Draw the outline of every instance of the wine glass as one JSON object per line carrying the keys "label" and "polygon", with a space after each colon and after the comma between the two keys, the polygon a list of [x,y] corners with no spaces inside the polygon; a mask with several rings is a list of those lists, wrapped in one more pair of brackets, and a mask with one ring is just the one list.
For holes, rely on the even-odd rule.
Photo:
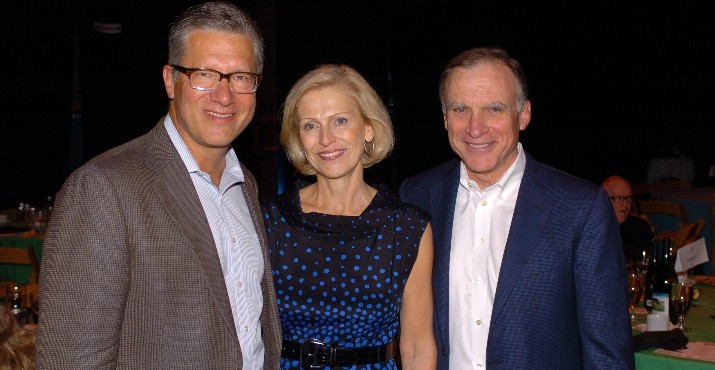
{"label": "wine glass", "polygon": [[14,317],[17,323],[20,327],[24,326],[27,320],[27,310],[24,305],[25,301],[25,288],[17,283],[11,282],[9,286],[10,312]]}
{"label": "wine glass", "polygon": [[637,256],[633,261],[633,267],[637,270],[644,278],[650,265],[650,260],[651,256],[646,249],[639,249]]}
{"label": "wine glass", "polygon": [[690,279],[687,279],[683,281],[674,282],[672,289],[671,297],[672,307],[678,316],[678,326],[683,332],[690,330],[684,326],[684,320],[690,305],[692,298],[692,288],[694,281]]}
{"label": "wine glass", "polygon": [[636,308],[642,294],[644,286],[644,279],[641,273],[636,269],[630,269],[628,272],[628,281],[629,303],[629,310],[631,318],[631,322],[636,320]]}

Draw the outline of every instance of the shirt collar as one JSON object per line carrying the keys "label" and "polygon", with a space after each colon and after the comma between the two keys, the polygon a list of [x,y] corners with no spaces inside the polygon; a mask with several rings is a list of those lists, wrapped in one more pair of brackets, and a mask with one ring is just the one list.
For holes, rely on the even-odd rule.
{"label": "shirt collar", "polygon": [[[204,173],[199,167],[184,141],[181,137],[172,120],[169,114],[164,117],[164,126],[172,142],[179,154],[189,173]],[[230,148],[226,155],[226,167],[223,174],[221,182],[228,182],[233,183],[240,182],[244,182],[244,175],[240,166],[240,163],[233,148]]]}
{"label": "shirt collar", "polygon": [[474,180],[469,179],[466,166],[463,161],[460,161],[460,185],[468,190],[475,191],[479,193],[489,192],[496,189],[501,194],[506,189],[510,189],[519,184],[523,175],[525,168],[526,158],[521,143],[517,142],[517,156],[515,160],[500,179],[499,179],[490,187],[484,189],[480,189]]}

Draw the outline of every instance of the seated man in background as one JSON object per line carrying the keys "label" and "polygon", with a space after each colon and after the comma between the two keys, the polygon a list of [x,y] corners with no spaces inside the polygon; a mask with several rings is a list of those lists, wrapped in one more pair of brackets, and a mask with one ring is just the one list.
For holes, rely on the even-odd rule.
{"label": "seated man in background", "polygon": [[601,185],[609,195],[613,207],[619,224],[624,252],[627,261],[636,261],[643,258],[643,251],[649,253],[654,236],[651,226],[646,220],[636,215],[631,213],[633,198],[631,184],[624,178],[620,176],[614,175],[605,179]]}

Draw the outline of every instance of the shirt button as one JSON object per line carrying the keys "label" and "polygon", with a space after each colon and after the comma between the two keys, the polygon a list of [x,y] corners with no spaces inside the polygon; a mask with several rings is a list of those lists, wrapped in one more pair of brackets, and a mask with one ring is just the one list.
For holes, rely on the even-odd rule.
{"label": "shirt button", "polygon": [[487,205],[487,201],[482,201],[481,204],[482,206],[486,206]]}
{"label": "shirt button", "polygon": [[236,238],[234,237],[233,236],[230,240],[230,241],[232,244],[236,244]]}
{"label": "shirt button", "polygon": [[247,326],[244,327],[244,332],[247,333],[248,333],[249,330]]}
{"label": "shirt button", "polygon": [[238,289],[242,288],[242,281],[241,283],[240,281],[236,283],[237,287],[238,288],[240,288]]}
{"label": "shirt button", "polygon": [[479,325],[477,326],[481,325],[481,319],[480,321],[479,319],[475,321],[476,325]]}

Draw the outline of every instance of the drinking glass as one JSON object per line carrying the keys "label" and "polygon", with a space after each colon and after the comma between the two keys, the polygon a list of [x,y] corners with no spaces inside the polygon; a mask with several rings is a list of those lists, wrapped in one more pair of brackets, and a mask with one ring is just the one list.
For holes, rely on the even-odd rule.
{"label": "drinking glass", "polygon": [[644,278],[647,273],[650,264],[650,260],[651,256],[646,249],[641,249],[638,253],[638,257],[633,260],[633,265],[636,271],[640,273]]}
{"label": "drinking glass", "polygon": [[644,279],[641,273],[636,269],[630,269],[628,272],[628,280],[629,302],[629,310],[631,318],[631,322],[636,320],[636,308],[640,300],[640,298],[644,289]]}
{"label": "drinking glass", "polygon": [[694,281],[690,279],[685,279],[687,280],[675,282],[672,287],[671,300],[673,308],[678,317],[678,327],[684,332],[689,330],[684,323],[684,319],[688,311],[692,298],[692,286],[694,285]]}
{"label": "drinking glass", "polygon": [[9,286],[9,295],[10,303],[9,305],[11,314],[13,315],[17,323],[20,327],[24,326],[27,321],[27,310],[24,306],[25,298],[25,288],[17,283],[11,282]]}

